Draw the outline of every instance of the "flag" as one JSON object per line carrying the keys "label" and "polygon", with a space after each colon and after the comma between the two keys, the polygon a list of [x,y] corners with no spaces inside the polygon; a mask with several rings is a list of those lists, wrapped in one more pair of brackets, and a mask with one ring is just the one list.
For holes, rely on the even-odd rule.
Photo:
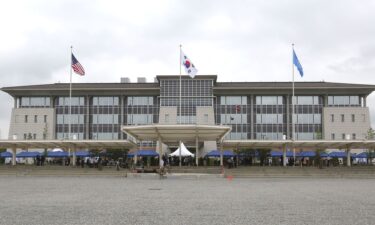
{"label": "flag", "polygon": [[192,78],[194,78],[198,71],[195,67],[194,65],[188,57],[181,51],[181,63],[185,70],[188,75]]}
{"label": "flag", "polygon": [[72,66],[71,64],[73,71],[74,69],[74,72],[82,76],[86,74],[85,73],[84,69],[80,63],[78,61],[72,53],[72,61],[71,59]]}
{"label": "flag", "polygon": [[293,48],[293,64],[295,65],[299,72],[301,77],[303,77],[303,69],[300,63],[294,50]]}

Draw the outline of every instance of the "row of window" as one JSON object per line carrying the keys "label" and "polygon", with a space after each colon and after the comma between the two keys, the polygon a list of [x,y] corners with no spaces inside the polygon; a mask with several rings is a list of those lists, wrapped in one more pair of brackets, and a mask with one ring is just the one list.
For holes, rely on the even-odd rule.
{"label": "row of window", "polygon": [[[366,122],[366,116],[365,114],[361,114],[360,117],[359,121],[364,122]],[[345,114],[340,114],[339,121],[344,122],[345,122],[346,118],[345,120]],[[356,122],[356,116],[355,114],[351,114],[350,119],[351,122]],[[335,114],[330,114],[330,122],[335,122]]]}
{"label": "row of window", "polygon": [[[40,116],[42,115],[37,116],[39,115],[34,115],[33,117],[29,115],[24,115],[23,120],[22,122],[21,116],[16,116],[15,120],[16,123],[20,123],[24,122],[25,123],[29,123],[33,121],[35,123],[37,123],[43,121],[45,123],[47,122],[48,116],[46,115]],[[32,118],[30,121],[30,117]]]}
{"label": "row of window", "polygon": [[[357,137],[356,133],[351,134],[347,134],[343,133],[341,135],[341,139],[344,140],[356,140],[356,135]],[[338,136],[334,133],[331,133],[331,138],[332,140],[336,140],[336,138],[340,137]]]}
{"label": "row of window", "polygon": [[[30,140],[34,139],[34,140],[38,138],[36,133],[24,133],[23,135],[23,139],[26,140]],[[46,139],[47,136],[46,133],[43,133],[43,137],[41,138]]]}
{"label": "row of window", "polygon": [[[356,106],[360,105],[360,96],[328,96],[328,106]],[[20,97],[20,107],[50,107],[51,103],[50,97]],[[98,96],[93,98],[93,106],[119,106],[119,97],[115,96]],[[284,105],[283,96],[256,96],[256,105]],[[322,104],[322,98],[318,96],[295,96],[293,100],[295,105],[317,105]],[[247,96],[220,96],[220,105],[247,105]],[[150,96],[129,96],[128,98],[127,105],[154,105],[154,97]],[[84,97],[71,97],[71,106],[85,106],[85,101]],[[58,97],[57,100],[56,105],[61,106],[69,106],[70,98],[68,97]],[[161,98],[166,97],[174,97],[174,101],[178,101],[179,93],[174,90],[173,93],[166,92],[160,96]],[[196,97],[200,96],[205,97],[213,97],[211,93],[209,92],[204,94],[200,93],[192,93],[182,96],[191,96]],[[211,99],[207,100],[204,101],[211,101]]]}

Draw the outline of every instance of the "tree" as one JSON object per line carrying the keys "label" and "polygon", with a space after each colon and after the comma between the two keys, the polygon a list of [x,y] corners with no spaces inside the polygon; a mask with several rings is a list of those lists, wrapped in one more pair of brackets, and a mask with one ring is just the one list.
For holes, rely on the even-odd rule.
{"label": "tree", "polygon": [[[375,136],[375,130],[371,128],[369,128],[369,130],[367,132],[366,139],[369,140],[374,140]],[[374,150],[373,148],[369,148],[371,149],[367,149],[367,154],[368,158],[367,159],[367,163],[371,162],[372,164],[372,159],[375,151]]]}

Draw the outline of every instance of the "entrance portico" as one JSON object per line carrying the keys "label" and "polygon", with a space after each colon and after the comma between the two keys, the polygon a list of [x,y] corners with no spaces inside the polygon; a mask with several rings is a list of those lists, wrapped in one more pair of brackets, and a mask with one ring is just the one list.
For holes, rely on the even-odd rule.
{"label": "entrance portico", "polygon": [[[169,145],[179,145],[180,141],[185,143],[194,145],[195,143],[196,149],[196,164],[198,167],[198,154],[199,142],[208,141],[216,141],[221,146],[225,136],[232,130],[229,126],[217,125],[190,125],[180,124],[176,125],[154,124],[153,125],[133,126],[123,126],[122,131],[136,139],[138,141],[159,141],[159,161],[163,154],[162,147],[162,143]],[[223,160],[222,156],[220,162],[223,166]],[[221,153],[224,150],[220,147]]]}

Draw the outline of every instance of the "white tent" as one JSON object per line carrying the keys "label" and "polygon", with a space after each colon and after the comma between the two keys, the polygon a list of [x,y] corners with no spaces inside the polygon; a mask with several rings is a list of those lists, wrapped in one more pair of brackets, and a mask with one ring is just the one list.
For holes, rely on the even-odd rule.
{"label": "white tent", "polygon": [[[194,154],[193,154],[187,149],[183,143],[181,143],[181,156],[194,156]],[[180,154],[180,148],[177,149],[177,150],[170,154],[170,156],[179,156]]]}

